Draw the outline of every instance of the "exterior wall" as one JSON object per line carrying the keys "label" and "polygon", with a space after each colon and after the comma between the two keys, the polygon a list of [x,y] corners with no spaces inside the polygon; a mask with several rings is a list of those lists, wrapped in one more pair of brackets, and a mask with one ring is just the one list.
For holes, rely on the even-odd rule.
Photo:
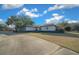
{"label": "exterior wall", "polygon": [[48,31],[56,31],[56,27],[54,26],[48,26]]}
{"label": "exterior wall", "polygon": [[56,31],[56,26],[52,25],[50,26],[41,26],[39,27],[27,26],[24,28],[22,28],[22,30],[27,31]]}
{"label": "exterior wall", "polygon": [[54,26],[44,26],[40,28],[42,29],[40,30],[45,31],[56,31],[56,27]]}
{"label": "exterior wall", "polygon": [[48,27],[44,26],[45,27],[41,27],[41,31],[48,31]]}
{"label": "exterior wall", "polygon": [[29,26],[31,27],[26,27],[26,31],[35,31],[36,29],[36,28]]}

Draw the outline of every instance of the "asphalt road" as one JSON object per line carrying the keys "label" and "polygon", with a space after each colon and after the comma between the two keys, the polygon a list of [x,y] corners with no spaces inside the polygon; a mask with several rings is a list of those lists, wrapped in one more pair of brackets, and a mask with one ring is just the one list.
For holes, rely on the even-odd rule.
{"label": "asphalt road", "polygon": [[77,53],[65,48],[61,47],[60,46],[45,40],[31,36],[30,36],[27,34],[22,34],[12,35],[10,36],[6,35],[2,34],[4,35],[0,35],[0,55],[47,55],[52,54],[52,55],[56,54],[56,55],[60,54],[61,56],[61,54],[74,55],[72,54],[76,55]]}

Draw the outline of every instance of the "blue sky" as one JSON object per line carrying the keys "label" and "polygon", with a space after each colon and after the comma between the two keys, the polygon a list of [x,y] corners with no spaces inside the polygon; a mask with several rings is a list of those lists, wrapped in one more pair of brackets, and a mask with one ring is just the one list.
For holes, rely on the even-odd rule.
{"label": "blue sky", "polygon": [[54,4],[17,4],[19,5],[15,4],[17,5],[8,4],[4,4],[2,5],[1,3],[0,8],[0,19],[3,21],[7,21],[7,18],[12,15],[23,15],[21,14],[26,15],[27,15],[31,17],[36,24],[41,25],[47,23],[45,24],[55,23],[55,24],[64,20],[67,20],[72,21],[73,19],[73,23],[74,22],[79,20],[79,5],[70,4],[72,5],[66,4],[68,5],[64,4],[58,4],[60,5]]}

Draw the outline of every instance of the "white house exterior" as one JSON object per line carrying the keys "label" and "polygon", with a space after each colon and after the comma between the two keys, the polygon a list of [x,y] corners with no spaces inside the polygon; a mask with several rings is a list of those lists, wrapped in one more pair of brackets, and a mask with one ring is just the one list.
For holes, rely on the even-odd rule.
{"label": "white house exterior", "polygon": [[37,29],[35,27],[31,26],[26,26],[25,29],[25,31],[35,31]]}
{"label": "white house exterior", "polygon": [[60,31],[62,28],[59,26],[54,25],[52,24],[48,25],[36,26],[31,26],[33,25],[27,26],[20,28],[14,29],[17,27],[13,24],[9,24],[11,25],[8,25],[9,30],[12,31],[25,31],[23,32],[27,31],[25,32],[32,31],[54,31],[52,32],[56,31]]}
{"label": "white house exterior", "polygon": [[27,26],[25,27],[25,31],[56,31],[56,26],[51,24],[52,25],[48,25],[38,26]]}
{"label": "white house exterior", "polygon": [[15,27],[17,27],[13,24],[11,24],[7,26],[9,29],[10,30],[15,30]]}
{"label": "white house exterior", "polygon": [[48,29],[46,28],[49,28],[45,26],[41,26],[41,31],[48,31]]}
{"label": "white house exterior", "polygon": [[47,25],[41,26],[41,31],[56,31],[57,27],[55,25],[51,24],[52,25]]}

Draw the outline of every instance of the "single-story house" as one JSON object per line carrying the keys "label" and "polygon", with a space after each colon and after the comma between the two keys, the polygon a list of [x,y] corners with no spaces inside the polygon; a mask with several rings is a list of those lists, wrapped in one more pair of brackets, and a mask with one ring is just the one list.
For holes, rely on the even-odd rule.
{"label": "single-story house", "polygon": [[27,31],[56,31],[57,28],[56,25],[51,24],[49,25],[36,26],[33,26],[29,25],[31,26],[27,26],[23,28],[22,29],[22,30]]}
{"label": "single-story house", "polygon": [[26,26],[25,29],[25,31],[35,31],[37,29],[33,26]]}
{"label": "single-story house", "polygon": [[[56,31],[60,31],[60,29],[63,29],[53,24],[47,24],[45,25],[38,26],[30,25],[19,28],[17,28],[17,31],[21,31],[22,33],[22,31],[26,32],[31,31],[54,31],[52,32]],[[13,30],[14,28],[16,26],[13,26]],[[10,27],[10,26],[9,25],[9,27]],[[11,29],[12,29],[12,28],[11,27]]]}
{"label": "single-story house", "polygon": [[58,31],[63,30],[64,31],[62,28],[57,26],[53,24],[47,24],[47,25],[35,26],[27,26],[23,28],[21,28],[25,31]]}
{"label": "single-story house", "polygon": [[53,24],[50,24],[46,25],[40,26],[40,30],[43,31],[56,31],[57,30],[57,26]]}
{"label": "single-story house", "polygon": [[26,26],[20,28],[17,28],[17,31],[25,31],[23,32],[28,31],[36,31],[37,29],[37,27],[30,25]]}

